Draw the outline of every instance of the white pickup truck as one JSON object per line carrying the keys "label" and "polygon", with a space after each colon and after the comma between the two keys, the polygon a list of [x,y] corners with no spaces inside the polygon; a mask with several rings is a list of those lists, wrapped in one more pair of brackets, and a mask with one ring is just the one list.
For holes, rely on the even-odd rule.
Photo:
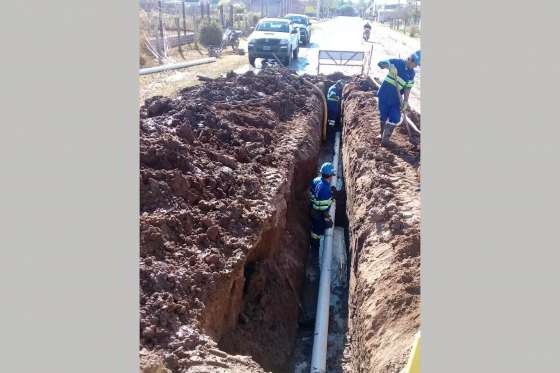
{"label": "white pickup truck", "polygon": [[264,18],[256,25],[255,29],[248,39],[248,56],[250,64],[254,66],[256,58],[265,58],[269,59],[275,56],[287,67],[293,59],[297,59],[299,50],[299,41],[300,35],[298,30],[289,19],[275,18]]}
{"label": "white pickup truck", "polygon": [[309,45],[311,38],[311,23],[308,16],[299,14],[288,14],[283,18],[289,19],[300,32],[300,42],[304,45]]}

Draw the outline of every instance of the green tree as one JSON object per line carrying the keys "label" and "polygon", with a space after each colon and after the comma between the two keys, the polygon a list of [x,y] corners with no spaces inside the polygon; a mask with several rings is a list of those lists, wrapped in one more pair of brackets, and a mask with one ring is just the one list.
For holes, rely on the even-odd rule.
{"label": "green tree", "polygon": [[356,14],[356,12],[354,8],[351,4],[345,4],[337,8],[337,14],[343,16],[355,16]]}

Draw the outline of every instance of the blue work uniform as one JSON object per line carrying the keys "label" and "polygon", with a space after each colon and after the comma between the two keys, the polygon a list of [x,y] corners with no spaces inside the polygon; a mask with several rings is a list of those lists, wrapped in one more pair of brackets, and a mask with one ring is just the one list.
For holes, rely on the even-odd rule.
{"label": "blue work uniform", "polygon": [[319,240],[321,235],[323,235],[327,226],[324,213],[330,209],[333,199],[330,183],[320,176],[319,176],[312,180],[310,192],[311,210],[311,239]]}
{"label": "blue work uniform", "polygon": [[328,89],[327,97],[328,119],[333,121],[338,122],[340,111],[340,105],[341,89],[335,84]]}
{"label": "blue work uniform", "polygon": [[[395,81],[388,73],[378,92],[380,117],[382,122],[387,121],[395,125],[399,123],[401,119],[401,111],[399,94],[402,95],[405,89],[411,89],[414,83],[415,71],[412,69],[407,68],[405,60],[399,59],[390,59],[387,61],[383,61],[379,62],[378,67],[385,63],[393,64],[397,69],[397,81]],[[400,88],[398,95],[396,87]]]}

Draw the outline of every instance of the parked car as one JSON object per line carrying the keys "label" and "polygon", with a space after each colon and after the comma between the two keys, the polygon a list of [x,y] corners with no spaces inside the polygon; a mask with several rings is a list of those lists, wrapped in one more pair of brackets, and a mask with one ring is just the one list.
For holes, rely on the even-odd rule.
{"label": "parked car", "polygon": [[311,23],[309,17],[305,15],[297,14],[287,14],[284,18],[288,19],[298,28],[300,35],[300,42],[305,45],[309,44],[311,37]]}
{"label": "parked car", "polygon": [[281,18],[264,18],[258,22],[253,32],[248,39],[248,56],[250,64],[254,66],[256,58],[274,58],[276,55],[286,67],[291,63],[292,59],[297,59],[299,51],[299,32],[290,20]]}

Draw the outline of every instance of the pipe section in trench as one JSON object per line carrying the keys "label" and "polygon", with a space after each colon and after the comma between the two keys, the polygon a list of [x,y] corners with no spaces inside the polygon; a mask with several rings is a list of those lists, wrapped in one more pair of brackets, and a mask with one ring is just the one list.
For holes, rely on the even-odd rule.
{"label": "pipe section in trench", "polygon": [[[333,227],[326,230],[321,243],[320,254],[320,277],[316,316],[314,338],[311,365],[311,373],[322,373],[326,371],[327,346],[329,317],[330,295],[331,290],[330,286],[333,245]],[[337,132],[335,136],[334,155],[332,162],[334,167],[334,175],[331,181],[332,186],[337,186],[337,179],[339,159],[340,139],[341,139],[340,132]],[[334,200],[329,210],[331,221],[335,222],[336,204]]]}

